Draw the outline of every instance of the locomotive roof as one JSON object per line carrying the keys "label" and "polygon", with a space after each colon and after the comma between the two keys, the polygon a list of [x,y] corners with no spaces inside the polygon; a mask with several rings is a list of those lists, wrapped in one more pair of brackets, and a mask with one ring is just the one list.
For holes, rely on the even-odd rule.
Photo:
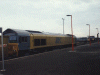
{"label": "locomotive roof", "polygon": [[52,36],[67,36],[62,34],[57,33],[59,34],[55,33],[50,33],[46,32],[43,32],[39,33],[32,33],[30,34],[37,35],[42,35],[40,36],[44,35],[42,36],[46,35],[49,36],[47,35]]}
{"label": "locomotive roof", "polygon": [[[61,34],[57,33],[59,34],[55,33],[50,33],[37,31],[25,30],[15,29],[11,29],[10,28],[6,29],[3,33],[3,35],[17,35],[26,36],[30,36],[30,34],[35,35],[39,35],[43,36],[41,35],[45,36],[43,35],[52,36],[60,36],[71,37],[73,35],[67,34],[68,35]],[[75,37],[74,35],[73,37]]]}
{"label": "locomotive roof", "polygon": [[[70,34],[66,34],[54,33],[42,32],[41,34],[33,33],[31,33],[32,35],[37,36],[53,36],[58,37],[56,36],[65,37],[72,37],[72,35]],[[73,37],[77,37],[75,36],[73,35]]]}
{"label": "locomotive roof", "polygon": [[24,31],[26,30],[14,29],[10,29],[10,28],[6,30],[3,32],[3,35],[20,35],[29,36],[30,32]]}
{"label": "locomotive roof", "polygon": [[43,33],[39,31],[38,31],[26,30],[27,31],[31,33]]}

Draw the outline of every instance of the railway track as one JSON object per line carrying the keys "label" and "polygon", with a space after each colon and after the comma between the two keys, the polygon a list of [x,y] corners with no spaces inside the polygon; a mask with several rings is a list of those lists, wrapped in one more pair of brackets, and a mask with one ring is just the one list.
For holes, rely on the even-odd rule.
{"label": "railway track", "polygon": [[[40,52],[36,52],[29,54],[30,53],[25,53],[19,56],[20,57],[22,57],[32,55],[40,53],[47,52],[59,49],[64,49],[62,48],[56,48],[54,49],[44,50]],[[89,44],[89,42],[77,42],[77,45],[75,46],[86,45],[84,44]],[[8,56],[10,57],[4,59],[6,60],[15,58],[19,58],[17,57]],[[66,47],[64,48],[68,48],[70,47]],[[96,42],[91,42],[94,43]],[[0,61],[2,60],[1,58]]]}

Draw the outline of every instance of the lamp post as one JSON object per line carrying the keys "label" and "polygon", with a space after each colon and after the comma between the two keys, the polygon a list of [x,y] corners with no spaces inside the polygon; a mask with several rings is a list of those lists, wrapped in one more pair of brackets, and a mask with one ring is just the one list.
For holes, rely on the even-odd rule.
{"label": "lamp post", "polygon": [[64,20],[66,19],[62,18],[63,22],[63,35],[64,33]]}
{"label": "lamp post", "polygon": [[99,43],[99,33],[98,28],[95,29],[97,29],[97,33],[98,45]]}
{"label": "lamp post", "polygon": [[6,71],[4,68],[4,54],[3,43],[3,36],[2,27],[0,27],[1,39],[2,37],[1,41],[2,45],[2,65],[3,69],[0,71]]}
{"label": "lamp post", "polygon": [[90,34],[90,24],[85,24],[88,25],[89,25],[89,35],[90,47],[91,45]]}
{"label": "lamp post", "polygon": [[73,40],[73,33],[72,22],[72,15],[65,15],[67,16],[71,16],[71,26],[72,38],[72,51],[74,51],[74,47]]}

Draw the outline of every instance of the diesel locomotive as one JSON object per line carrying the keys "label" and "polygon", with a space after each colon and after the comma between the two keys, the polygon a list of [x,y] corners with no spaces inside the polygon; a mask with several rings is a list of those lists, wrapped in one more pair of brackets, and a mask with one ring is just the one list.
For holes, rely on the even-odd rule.
{"label": "diesel locomotive", "polygon": [[[26,52],[42,51],[43,50],[52,48],[63,47],[71,46],[72,44],[72,36],[70,35],[57,34],[49,33],[45,33],[38,31],[23,30],[15,29],[8,29],[4,31],[3,34],[4,35],[9,36],[9,40],[8,49],[10,55],[18,56],[20,54]],[[76,38],[73,34],[73,44],[76,45]]]}

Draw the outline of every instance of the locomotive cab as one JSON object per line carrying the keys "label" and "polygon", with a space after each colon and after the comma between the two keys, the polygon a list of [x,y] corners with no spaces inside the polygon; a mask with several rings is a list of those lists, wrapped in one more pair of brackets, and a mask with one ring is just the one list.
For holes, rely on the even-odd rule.
{"label": "locomotive cab", "polygon": [[8,49],[8,53],[9,55],[13,55],[14,57],[18,57],[18,53],[19,49],[18,48],[17,37],[15,36],[10,36],[9,40]]}

